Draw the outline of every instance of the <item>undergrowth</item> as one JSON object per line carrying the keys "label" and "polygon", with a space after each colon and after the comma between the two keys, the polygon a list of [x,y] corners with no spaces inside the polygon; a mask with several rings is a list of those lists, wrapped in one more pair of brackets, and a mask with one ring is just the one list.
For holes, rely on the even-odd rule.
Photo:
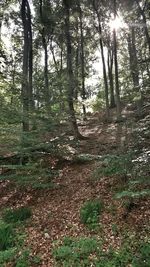
{"label": "undergrowth", "polygon": [[99,218],[99,217],[103,210],[103,206],[104,206],[102,201],[98,200],[90,200],[86,202],[85,202],[81,208],[80,211],[80,218],[82,223],[86,225],[90,228],[92,229],[98,226]]}
{"label": "undergrowth", "polygon": [[24,240],[25,238],[24,229],[23,225],[18,224],[18,222],[23,222],[29,218],[31,217],[32,213],[30,209],[25,207],[24,207],[13,210],[7,210],[3,212],[2,219],[0,222],[0,265],[1,267],[5,267],[7,263],[12,263],[13,261],[13,266],[16,267],[29,267],[34,264],[34,266],[38,266],[40,259],[38,256],[30,256],[31,253],[29,249],[24,249]]}
{"label": "undergrowth", "polygon": [[132,167],[132,154],[128,153],[130,154],[116,155],[109,155],[105,156],[102,163],[100,163],[100,164],[94,172],[93,174],[93,178],[97,179],[101,179],[103,176],[107,176],[109,177],[115,175],[125,175],[130,171],[131,173]]}
{"label": "undergrowth", "polygon": [[87,267],[91,266],[96,267],[125,267],[129,266],[134,267],[150,267],[150,243],[147,242],[139,244],[135,239],[133,248],[128,242],[123,245],[119,250],[115,250],[111,248],[106,252],[102,248],[101,242],[95,239],[91,238],[72,238],[66,237],[63,241],[61,245],[56,245],[53,251],[53,255],[56,262],[56,266],[65,267]]}
{"label": "undergrowth", "polygon": [[1,223],[0,228],[0,251],[4,251],[8,249],[13,247],[15,243],[15,234],[13,229],[11,225],[3,223]]}
{"label": "undergrowth", "polygon": [[3,212],[3,220],[7,223],[13,223],[24,221],[29,218],[31,217],[32,213],[30,208],[28,207],[22,207],[17,209],[11,210],[12,209],[6,210]]}

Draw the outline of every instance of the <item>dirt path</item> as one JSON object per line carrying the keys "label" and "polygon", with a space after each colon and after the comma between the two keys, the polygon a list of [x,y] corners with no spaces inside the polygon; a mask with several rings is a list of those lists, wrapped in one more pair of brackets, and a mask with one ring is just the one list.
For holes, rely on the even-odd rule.
{"label": "dirt path", "polygon": [[[52,253],[53,241],[63,239],[64,236],[85,236],[96,235],[96,237],[104,240],[104,249],[107,249],[111,244],[113,248],[117,248],[121,245],[122,237],[121,231],[125,231],[126,228],[131,228],[137,220],[137,229],[141,223],[146,223],[148,214],[145,216],[145,208],[143,211],[141,204],[141,209],[133,211],[125,222],[123,218],[124,211],[121,206],[113,197],[113,188],[116,182],[115,178],[104,177],[98,181],[93,181],[92,176],[94,171],[97,167],[98,162],[94,162],[86,164],[76,164],[65,166],[62,170],[60,176],[55,179],[55,183],[57,188],[43,193],[44,195],[39,196],[36,203],[33,207],[33,225],[27,228],[28,236],[27,244],[32,246],[34,254],[40,253],[42,260],[41,266],[50,267],[55,266],[51,252]],[[85,126],[81,126],[80,129],[81,133],[90,138],[87,140],[81,140],[79,148],[80,153],[88,153],[98,155],[108,154],[123,150],[128,140],[126,139],[127,133],[131,129],[127,129],[126,123],[119,125],[113,123],[108,125],[102,124],[98,124],[98,119],[93,122],[88,122]],[[96,198],[100,199],[104,202],[105,210],[100,219],[100,223],[102,227],[99,231],[95,233],[88,230],[85,226],[81,224],[79,211],[84,202],[90,199],[94,199]],[[118,233],[113,233],[112,225],[118,225]]]}
{"label": "dirt path", "polygon": [[[123,216],[124,212],[120,202],[114,200],[113,196],[116,183],[116,177],[103,177],[97,180],[93,180],[93,173],[99,163],[95,161],[95,162],[80,164],[68,164],[64,165],[58,176],[53,180],[55,187],[51,189],[41,190],[37,190],[29,189],[21,191],[13,188],[10,195],[9,191],[2,195],[0,204],[11,204],[11,206],[24,205],[31,206],[33,214],[32,218],[28,223],[26,227],[27,238],[26,241],[26,247],[30,247],[33,255],[39,255],[42,260],[40,267],[55,267],[54,260],[52,256],[52,249],[56,240],[61,240],[66,236],[90,236],[96,235],[97,239],[102,239],[104,243],[104,249],[107,249],[111,245],[115,248],[119,248],[122,241],[122,232],[129,228],[135,227],[137,229],[142,225],[148,223],[148,219],[150,215],[148,212],[148,207],[143,209],[143,204],[136,211],[136,209],[124,220]],[[101,123],[99,123],[98,118],[89,121],[84,125],[80,126],[80,130],[82,134],[89,137],[89,139],[80,141],[79,148],[79,153],[88,153],[96,155],[100,155],[117,153],[125,149],[129,141],[127,138],[131,129],[127,127],[126,122],[119,125],[113,123],[108,125]],[[96,232],[88,230],[80,221],[80,208],[85,201],[96,198],[103,201],[105,209],[100,218],[100,229]],[[117,233],[114,233],[113,229],[113,225],[117,225]],[[149,205],[148,201],[146,205]]]}

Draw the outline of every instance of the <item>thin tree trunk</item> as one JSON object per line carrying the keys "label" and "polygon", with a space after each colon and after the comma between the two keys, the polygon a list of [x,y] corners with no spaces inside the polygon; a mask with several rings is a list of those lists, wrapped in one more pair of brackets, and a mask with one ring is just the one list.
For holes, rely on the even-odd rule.
{"label": "thin tree trunk", "polygon": [[106,119],[108,120],[110,115],[109,108],[109,96],[108,83],[107,78],[106,67],[105,62],[104,51],[102,37],[102,29],[101,25],[100,18],[95,2],[96,1],[91,2],[93,3],[93,7],[97,17],[98,23],[99,38],[100,44],[101,54],[103,69],[103,76],[105,88],[105,93],[106,109]]}
{"label": "thin tree trunk", "polygon": [[[105,92],[106,108],[106,116],[108,120],[110,115],[109,112],[110,114],[109,109],[109,104],[108,89],[108,85],[107,76],[105,62],[104,52],[102,39],[101,36],[102,32],[101,34],[101,30],[99,31],[100,37],[100,43],[101,53],[103,68],[103,75],[105,87]],[[101,25],[100,28],[98,29],[101,29]]]}
{"label": "thin tree trunk", "polygon": [[84,43],[83,26],[83,16],[81,7],[79,2],[78,1],[79,17],[80,21],[79,19],[80,32],[81,48],[81,72],[82,88],[82,92],[83,108],[83,119],[86,120],[87,120],[86,113],[86,107],[84,101],[85,103],[86,98],[85,81],[85,62],[84,47]]}
{"label": "thin tree trunk", "polygon": [[127,39],[128,43],[128,49],[129,53],[130,65],[131,74],[133,82],[135,92],[138,94],[137,105],[138,113],[139,117],[141,113],[142,101],[142,96],[140,91],[139,76],[138,62],[137,55],[136,47],[135,34],[135,30],[133,25],[130,29],[130,34],[129,34]]}
{"label": "thin tree trunk", "polygon": [[137,90],[135,91],[139,91],[139,74],[138,65],[137,54],[135,44],[135,34],[133,26],[131,29],[131,34],[129,34],[127,39],[128,43],[128,47],[130,62],[130,68],[133,82],[134,88]]}
{"label": "thin tree trunk", "polygon": [[43,20],[43,0],[40,0],[40,17],[43,28],[42,27],[41,33],[42,39],[42,43],[44,51],[44,75],[45,91],[45,98],[46,108],[48,112],[48,114],[51,108],[50,103],[49,83],[48,72],[48,48],[46,36],[45,32],[45,28]]}
{"label": "thin tree trunk", "polygon": [[147,24],[147,19],[144,11],[141,7],[139,1],[140,0],[135,0],[135,1],[137,4],[140,15],[141,14],[144,26],[145,35],[147,40],[149,51],[150,54],[150,37]]}
{"label": "thin tree trunk", "polygon": [[29,46],[29,64],[28,62],[29,70],[29,92],[30,106],[32,111],[34,108],[33,90],[33,78],[32,80],[33,72],[33,52],[32,43],[33,43],[31,22],[31,12],[30,7],[28,2],[27,2],[28,18],[28,30]]}
{"label": "thin tree trunk", "polygon": [[116,107],[115,101],[114,90],[114,86],[113,71],[113,50],[112,52],[110,46],[108,49],[108,61],[107,59],[108,69],[109,82],[110,88],[110,108],[112,108]]}
{"label": "thin tree trunk", "polygon": [[75,81],[76,84],[74,92],[74,97],[76,101],[78,99],[79,87],[79,64],[80,66],[79,57],[79,39],[78,41],[78,45],[76,49],[75,64],[75,77],[76,83]]}
{"label": "thin tree trunk", "polygon": [[21,15],[22,19],[24,36],[23,55],[23,59],[22,78],[22,95],[23,113],[23,131],[29,131],[29,88],[28,75],[28,71],[29,53],[29,44],[28,31],[28,27],[27,8],[27,2],[26,0],[22,0],[21,11]]}
{"label": "thin tree trunk", "polygon": [[55,57],[54,48],[52,42],[53,42],[53,38],[51,38],[50,43],[50,48],[53,59],[55,67],[57,73],[59,73],[59,70],[57,62]]}
{"label": "thin tree trunk", "polygon": [[67,67],[68,85],[68,102],[70,117],[72,128],[74,132],[75,137],[80,138],[81,136],[79,132],[75,115],[74,104],[73,98],[74,92],[74,79],[72,61],[72,49],[71,45],[70,26],[70,5],[68,0],[63,0],[65,15],[65,31],[66,37],[67,55]]}
{"label": "thin tree trunk", "polygon": [[52,43],[52,39],[51,37],[50,48],[52,54],[53,60],[55,67],[55,69],[56,71],[60,82],[59,83],[60,100],[59,102],[60,106],[60,112],[63,112],[65,108],[64,106],[63,95],[62,79],[63,62],[63,60],[62,48],[61,46],[60,59],[60,69],[59,67],[56,60],[54,49]]}
{"label": "thin tree trunk", "polygon": [[[120,95],[119,82],[118,65],[117,48],[117,42],[116,31],[114,27],[113,31],[113,35],[114,51],[114,57],[115,73],[115,86],[116,100],[117,116],[117,120],[120,121],[121,119],[121,110]],[[114,0],[114,21],[116,18],[116,0]]]}

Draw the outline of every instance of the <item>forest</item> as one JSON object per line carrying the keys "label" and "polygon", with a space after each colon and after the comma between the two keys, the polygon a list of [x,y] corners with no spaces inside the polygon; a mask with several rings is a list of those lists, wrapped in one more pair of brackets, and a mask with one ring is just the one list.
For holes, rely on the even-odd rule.
{"label": "forest", "polygon": [[0,267],[150,267],[150,103],[150,0],[0,0]]}

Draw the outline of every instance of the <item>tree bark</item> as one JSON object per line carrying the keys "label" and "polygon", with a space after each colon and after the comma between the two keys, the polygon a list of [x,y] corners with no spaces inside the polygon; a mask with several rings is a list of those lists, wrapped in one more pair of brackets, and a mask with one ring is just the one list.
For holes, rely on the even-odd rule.
{"label": "tree bark", "polygon": [[[115,86],[116,100],[117,116],[117,121],[120,121],[121,119],[121,110],[120,95],[119,82],[118,65],[117,48],[117,42],[116,31],[114,27],[113,32],[113,36],[114,52],[114,57],[115,73]],[[116,18],[117,13],[116,8],[116,0],[114,0],[114,21]]]}
{"label": "tree bark", "polygon": [[45,100],[46,108],[49,114],[49,112],[51,107],[50,106],[50,99],[49,86],[48,69],[48,47],[46,35],[45,31],[45,27],[43,19],[43,0],[40,0],[40,17],[42,26],[42,30],[40,31],[42,38],[42,43],[44,51],[44,75],[45,91]]}
{"label": "tree bark", "polygon": [[65,33],[66,37],[67,55],[67,70],[68,88],[68,102],[70,117],[70,119],[73,131],[76,138],[80,138],[81,136],[79,132],[75,115],[74,104],[73,98],[74,94],[74,79],[72,61],[72,48],[71,44],[70,27],[70,7],[69,0],[63,0],[64,9],[65,15]]}
{"label": "tree bark", "polygon": [[79,2],[78,2],[79,18],[80,35],[81,45],[81,74],[82,88],[82,92],[83,108],[83,119],[86,120],[87,120],[86,113],[86,107],[84,101],[85,103],[86,98],[85,81],[85,62],[84,47],[84,43],[83,26],[83,16],[81,7]]}
{"label": "tree bark", "polygon": [[130,34],[129,34],[127,39],[128,43],[128,47],[130,62],[130,68],[133,82],[134,88],[137,90],[135,91],[139,91],[139,73],[138,66],[137,53],[135,43],[135,31],[133,25],[132,28],[130,30]]}
{"label": "tree bark", "polygon": [[133,82],[135,92],[138,94],[137,99],[137,108],[139,116],[140,116],[141,112],[142,102],[142,97],[140,89],[139,78],[139,72],[138,63],[136,47],[135,32],[134,26],[131,26],[130,31],[130,32],[127,39],[128,45],[129,56],[130,64],[130,69]]}
{"label": "tree bark", "polygon": [[145,14],[144,9],[142,9],[140,5],[139,0],[135,0],[135,1],[137,4],[139,12],[142,17],[143,22],[144,26],[145,35],[146,37],[149,50],[149,54],[150,52],[150,37],[147,24],[147,19]]}
{"label": "tree bark", "polygon": [[95,1],[91,2],[93,3],[93,7],[97,17],[98,23],[99,40],[100,44],[101,54],[103,70],[103,76],[105,89],[105,93],[106,109],[106,119],[108,120],[110,115],[109,108],[109,93],[108,86],[107,75],[105,61],[104,52],[102,36],[102,29],[101,24],[100,17],[97,7],[95,3]]}
{"label": "tree bark", "polygon": [[29,41],[28,30],[28,26],[27,7],[27,0],[22,0],[21,10],[21,14],[23,26],[24,39],[23,52],[23,58],[22,77],[22,95],[23,113],[23,131],[29,131],[29,89],[28,72],[29,54]]}
{"label": "tree bark", "polygon": [[33,50],[32,46],[33,42],[32,34],[31,17],[31,12],[30,7],[28,1],[27,2],[28,18],[28,30],[29,46],[29,64],[28,62],[29,70],[29,91],[30,107],[32,111],[34,108],[33,89],[33,78],[32,80],[33,72]]}
{"label": "tree bark", "polygon": [[34,106],[33,94],[32,87],[32,63],[33,59],[32,48],[32,35],[31,16],[30,7],[28,1],[29,0],[22,0],[21,9],[21,15],[23,27],[24,40],[23,49],[23,58],[22,77],[22,90],[21,95],[22,95],[23,115],[23,131],[29,131],[29,114],[30,108]]}
{"label": "tree bark", "polygon": [[113,50],[112,52],[110,45],[108,48],[108,61],[107,59],[108,71],[109,80],[110,90],[110,108],[112,108],[116,107],[115,101],[114,90],[114,85],[113,70]]}

